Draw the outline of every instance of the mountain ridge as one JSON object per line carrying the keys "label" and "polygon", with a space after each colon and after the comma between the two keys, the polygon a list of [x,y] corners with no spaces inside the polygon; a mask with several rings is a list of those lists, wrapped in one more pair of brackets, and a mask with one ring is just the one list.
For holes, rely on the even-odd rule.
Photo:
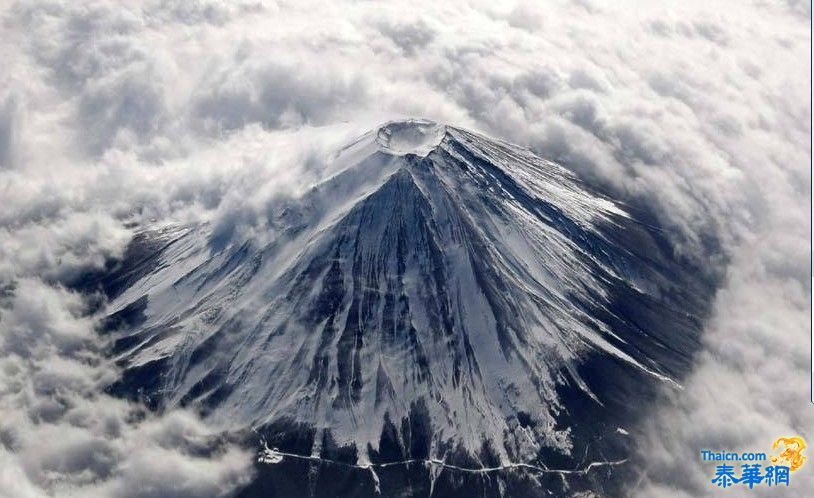
{"label": "mountain ridge", "polygon": [[[164,230],[164,245],[146,259],[156,266],[135,279],[110,303],[112,352],[125,374],[116,389],[124,395],[148,394],[156,407],[194,405],[214,423],[229,429],[254,428],[285,440],[293,433],[312,441],[299,449],[308,455],[343,446],[346,457],[362,463],[415,456],[441,458],[451,453],[494,462],[576,461],[592,437],[622,440],[616,430],[633,408],[625,408],[624,392],[653,393],[662,382],[675,382],[687,368],[696,344],[704,293],[702,283],[659,249],[656,232],[647,230],[614,202],[589,192],[571,172],[524,149],[446,125],[414,120],[387,123],[341,150],[333,159],[335,173],[296,199],[281,204],[269,222],[269,241],[242,240],[207,224]],[[598,427],[586,427],[585,412],[597,417]],[[620,451],[618,440],[598,452]],[[125,326],[114,325],[130,315],[139,317]]]}

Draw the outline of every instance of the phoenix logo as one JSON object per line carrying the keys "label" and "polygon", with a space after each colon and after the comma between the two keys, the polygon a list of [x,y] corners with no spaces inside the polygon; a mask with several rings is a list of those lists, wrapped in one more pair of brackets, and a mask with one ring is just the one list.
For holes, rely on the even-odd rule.
{"label": "phoenix logo", "polygon": [[789,466],[790,470],[794,471],[798,469],[803,465],[807,458],[803,453],[806,447],[805,440],[801,437],[795,436],[793,437],[781,437],[773,442],[772,449],[779,452],[777,454],[770,457],[773,463],[783,463]]}

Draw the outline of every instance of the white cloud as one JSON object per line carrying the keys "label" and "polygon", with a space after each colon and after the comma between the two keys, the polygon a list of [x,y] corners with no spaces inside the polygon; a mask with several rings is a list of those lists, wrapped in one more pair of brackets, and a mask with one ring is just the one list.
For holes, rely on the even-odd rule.
{"label": "white cloud", "polygon": [[[696,452],[702,447],[761,449],[775,436],[794,432],[812,438],[808,393],[810,181],[809,3],[757,2],[736,7],[706,2],[659,3],[533,2],[505,5],[487,2],[380,4],[349,2],[109,2],[37,1],[7,5],[2,11],[0,46],[6,71],[0,77],[0,275],[6,306],[0,310],[3,374],[0,487],[15,497],[60,491],[61,482],[87,494],[138,495],[133,485],[156,459],[168,463],[145,488],[159,494],[162,485],[177,485],[176,494],[210,495],[238,483],[248,457],[229,445],[213,462],[167,448],[153,429],[188,415],[171,414],[134,424],[127,421],[133,406],[97,394],[98,386],[113,373],[100,361],[92,317],[84,316],[82,300],[59,285],[121,253],[130,235],[123,221],[211,219],[222,226],[261,233],[270,199],[302,189],[322,175],[325,155],[332,147],[382,120],[413,114],[476,129],[530,146],[635,204],[649,205],[669,230],[679,251],[725,276],[704,335],[704,348],[683,392],[670,396],[646,429],[644,453],[651,464],[637,489],[641,496],[712,493]],[[185,472],[198,472],[212,478],[184,482]],[[686,471],[684,482],[671,480],[675,467]],[[209,430],[190,418],[195,437]],[[65,437],[51,442],[52,431],[64,431]]]}
{"label": "white cloud", "polygon": [[101,345],[81,296],[34,279],[16,279],[13,293],[3,304],[0,343],[0,414],[0,460],[3,464],[0,496],[41,496],[45,494],[80,496],[210,496],[224,494],[246,483],[250,475],[250,454],[219,439],[218,435],[190,413],[177,411],[162,415],[145,414],[139,406],[104,395],[100,390],[116,374],[99,355]]}

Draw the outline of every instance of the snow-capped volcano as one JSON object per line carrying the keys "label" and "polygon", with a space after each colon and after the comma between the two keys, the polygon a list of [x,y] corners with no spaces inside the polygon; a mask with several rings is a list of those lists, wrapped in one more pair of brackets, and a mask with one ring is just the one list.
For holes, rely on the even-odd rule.
{"label": "snow-capped volcano", "polygon": [[265,428],[284,445],[293,430],[304,434],[292,448],[316,456],[337,445],[351,448],[351,461],[364,463],[407,458],[471,459],[475,462],[535,462],[551,466],[577,466],[588,455],[610,457],[633,414],[653,385],[678,384],[695,346],[704,285],[669,257],[657,230],[643,223],[622,206],[586,188],[571,172],[522,148],[460,129],[420,120],[387,123],[336,153],[329,166],[333,174],[298,198],[277,204],[262,237],[246,238],[209,224],[146,230],[137,237],[119,271],[105,284],[112,297],[108,324],[115,342],[112,353],[125,372],[116,389],[122,393],[147,395],[157,407],[183,404],[197,407],[212,421],[230,429]]}

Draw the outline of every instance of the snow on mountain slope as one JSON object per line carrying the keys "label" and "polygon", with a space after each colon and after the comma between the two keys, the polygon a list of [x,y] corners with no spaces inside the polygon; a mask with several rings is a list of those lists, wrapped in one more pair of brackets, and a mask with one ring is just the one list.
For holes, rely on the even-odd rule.
{"label": "snow on mountain slope", "polygon": [[415,119],[385,124],[337,153],[331,168],[337,172],[296,200],[281,201],[271,216],[266,236],[245,240],[207,224],[146,230],[136,238],[122,267],[106,284],[112,296],[108,326],[115,341],[112,353],[125,372],[116,389],[126,395],[147,395],[156,407],[191,403],[224,428],[270,427],[282,421],[311,428],[310,453],[319,454],[327,439],[354,447],[359,462],[384,458],[382,445],[397,441],[402,456],[441,456],[452,449],[484,459],[484,449],[497,461],[527,461],[554,453],[575,462],[595,435],[611,438],[639,402],[640,385],[677,384],[695,348],[699,314],[703,312],[704,284],[670,258],[657,233],[614,202],[585,188],[571,172],[522,148],[457,128]]}

